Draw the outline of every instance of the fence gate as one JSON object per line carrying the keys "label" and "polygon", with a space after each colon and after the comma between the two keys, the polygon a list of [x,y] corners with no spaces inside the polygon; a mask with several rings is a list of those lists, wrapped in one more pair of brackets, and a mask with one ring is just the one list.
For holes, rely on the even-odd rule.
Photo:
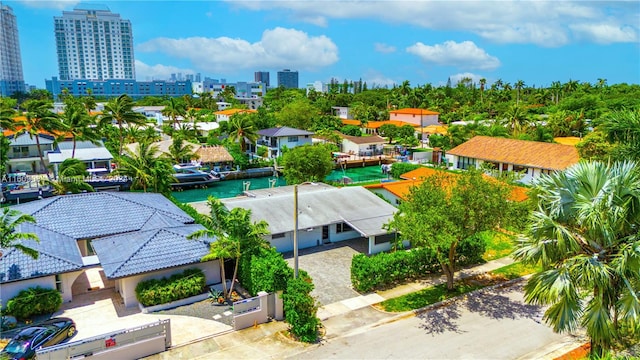
{"label": "fence gate", "polygon": [[141,326],[117,331],[77,341],[57,345],[37,350],[37,359],[59,360],[90,357],[94,360],[107,359],[136,359],[165,351],[171,344],[170,320],[167,319]]}

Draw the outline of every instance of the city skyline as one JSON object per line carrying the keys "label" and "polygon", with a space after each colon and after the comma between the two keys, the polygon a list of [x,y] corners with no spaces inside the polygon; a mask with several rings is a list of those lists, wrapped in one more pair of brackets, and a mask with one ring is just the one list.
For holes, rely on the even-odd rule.
{"label": "city skyline", "polygon": [[[640,48],[638,22],[640,5],[633,1],[589,2],[495,1],[486,2],[402,1],[368,1],[340,2],[315,0],[296,2],[252,1],[248,2],[204,1],[181,2],[113,1],[87,2],[109,6],[109,10],[132,22],[135,57],[135,71],[137,80],[168,79],[172,73],[194,74],[201,73],[202,77],[223,78],[230,82],[252,80],[256,71],[277,72],[287,68],[299,71],[299,87],[315,81],[328,82],[332,79],[363,80],[370,86],[390,86],[409,80],[412,86],[425,84],[444,85],[450,77],[453,83],[466,76],[477,82],[484,77],[489,84],[499,79],[512,83],[522,79],[528,86],[548,86],[554,81],[580,80],[595,83],[599,79],[607,79],[608,83],[640,83]],[[25,82],[43,88],[44,80],[58,75],[53,19],[72,9],[80,2],[71,0],[59,1],[13,0],[1,2],[12,7],[18,22]]]}
{"label": "city skyline", "polygon": [[23,75],[21,55],[16,17],[9,6],[4,5],[0,1],[0,96],[8,96],[18,91],[24,91],[25,85]]}

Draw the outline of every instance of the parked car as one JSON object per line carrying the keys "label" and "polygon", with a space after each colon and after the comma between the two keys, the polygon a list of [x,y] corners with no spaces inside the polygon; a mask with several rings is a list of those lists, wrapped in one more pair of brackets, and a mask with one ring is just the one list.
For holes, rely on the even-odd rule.
{"label": "parked car", "polygon": [[73,320],[68,318],[61,317],[48,320],[39,324],[22,329],[4,348],[0,353],[0,359],[34,359],[38,349],[58,344],[74,336],[76,332],[76,326]]}

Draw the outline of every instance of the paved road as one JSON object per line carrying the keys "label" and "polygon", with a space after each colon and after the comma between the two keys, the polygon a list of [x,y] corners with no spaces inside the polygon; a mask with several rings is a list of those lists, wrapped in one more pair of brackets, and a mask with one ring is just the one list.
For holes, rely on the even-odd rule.
{"label": "paved road", "polygon": [[[521,284],[504,289],[485,290],[439,309],[429,311],[414,317],[409,317],[382,325],[360,328],[336,337],[295,357],[306,359],[343,359],[362,358],[385,359],[410,358],[433,359],[501,359],[540,358],[561,343],[566,342],[567,336],[553,333],[549,327],[541,323],[542,312],[540,308],[523,303]],[[327,331],[332,332],[331,323],[326,323]],[[361,309],[366,312],[372,309]]]}

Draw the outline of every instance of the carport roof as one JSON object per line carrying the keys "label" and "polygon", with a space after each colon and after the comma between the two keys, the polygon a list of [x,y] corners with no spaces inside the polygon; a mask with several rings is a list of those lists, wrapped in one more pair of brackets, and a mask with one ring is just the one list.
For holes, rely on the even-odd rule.
{"label": "carport roof", "polygon": [[[316,191],[298,193],[298,229],[304,229],[344,222],[351,225],[365,237],[386,234],[387,230],[382,226],[390,220],[397,209],[369,191],[361,187],[346,187],[342,188],[323,188]],[[286,188],[281,187],[279,192],[273,196],[256,198],[248,197],[222,200],[226,207],[230,209],[241,207],[251,210],[251,216],[254,221],[265,220],[269,225],[269,231],[274,234],[293,231],[294,227],[293,215],[294,211],[293,187],[288,187],[290,191],[284,192]],[[312,186],[300,186],[300,189]]]}

